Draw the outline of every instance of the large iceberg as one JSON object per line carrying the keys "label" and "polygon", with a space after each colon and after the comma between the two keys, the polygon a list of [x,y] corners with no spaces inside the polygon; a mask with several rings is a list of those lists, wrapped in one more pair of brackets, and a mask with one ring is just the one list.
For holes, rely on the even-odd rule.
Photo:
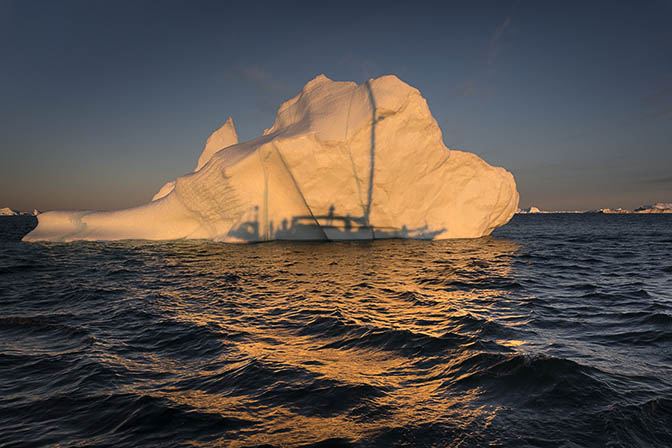
{"label": "large iceberg", "polygon": [[149,204],[118,211],[55,211],[39,214],[37,227],[25,237],[25,241],[49,240],[58,241],[89,240],[206,238],[228,242],[252,242],[278,239],[295,240],[348,240],[394,238],[442,239],[479,237],[508,222],[517,209],[519,197],[513,176],[502,168],[491,166],[474,154],[449,149],[443,144],[441,131],[419,91],[394,76],[384,76],[358,85],[352,82],[335,82],[321,74],[306,85],[300,93],[280,106],[273,126],[256,139],[239,143],[231,118],[209,138],[194,171],[164,185]]}

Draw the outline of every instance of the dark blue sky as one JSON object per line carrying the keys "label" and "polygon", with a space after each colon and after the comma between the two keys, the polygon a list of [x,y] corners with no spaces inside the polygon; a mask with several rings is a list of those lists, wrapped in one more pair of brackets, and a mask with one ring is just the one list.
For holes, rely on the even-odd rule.
{"label": "dark blue sky", "polygon": [[163,183],[192,170],[207,136],[232,115],[241,140],[253,138],[272,125],[277,107],[320,72],[333,79],[361,81],[391,73],[422,91],[443,132],[445,143],[451,148],[469,151],[513,172],[521,195],[521,207],[533,205],[547,209],[584,209],[602,207],[632,207],[659,201],[672,202],[672,1],[594,2],[497,1],[493,2],[268,2],[126,1],[62,1],[0,0],[0,205],[20,209],[90,208],[99,209],[124,207],[147,202]]}

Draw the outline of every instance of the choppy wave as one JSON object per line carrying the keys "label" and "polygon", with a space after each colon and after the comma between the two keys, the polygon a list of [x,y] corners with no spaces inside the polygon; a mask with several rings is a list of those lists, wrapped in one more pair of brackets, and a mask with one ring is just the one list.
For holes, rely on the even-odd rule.
{"label": "choppy wave", "polygon": [[672,280],[669,261],[672,221],[669,216],[520,215],[490,238],[436,242],[399,240],[351,243],[284,243],[232,246],[203,241],[24,244],[17,241],[18,230],[7,231],[0,247],[0,446],[358,446],[672,446]]}

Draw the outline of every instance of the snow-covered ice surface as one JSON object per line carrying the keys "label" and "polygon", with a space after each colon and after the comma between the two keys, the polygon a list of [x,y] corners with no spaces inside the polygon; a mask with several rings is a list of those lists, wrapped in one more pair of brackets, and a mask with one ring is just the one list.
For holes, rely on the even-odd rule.
{"label": "snow-covered ice surface", "polygon": [[231,118],[210,137],[194,171],[166,184],[149,204],[118,211],[58,211],[39,214],[37,228],[25,237],[26,241],[49,240],[63,241],[88,240],[205,238],[229,242],[251,242],[277,239],[296,240],[344,240],[394,238],[442,239],[479,237],[508,222],[517,209],[519,197],[513,176],[502,168],[491,166],[474,154],[449,149],[443,144],[441,132],[420,92],[394,76],[384,76],[358,85],[352,82],[335,82],[321,75],[308,83],[299,94],[280,106],[274,125],[258,138],[239,143]]}

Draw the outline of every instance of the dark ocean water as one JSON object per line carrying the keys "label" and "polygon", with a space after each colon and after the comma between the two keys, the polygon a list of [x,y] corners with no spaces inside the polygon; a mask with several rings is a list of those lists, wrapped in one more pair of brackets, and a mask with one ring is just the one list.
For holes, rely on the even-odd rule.
{"label": "dark ocean water", "polygon": [[238,246],[202,241],[29,244],[16,241],[33,223],[30,218],[1,218],[0,232],[0,446],[232,446],[434,447],[455,446],[615,446],[672,446],[672,215],[519,215],[489,238],[434,242],[397,240],[351,243],[272,243]]}

